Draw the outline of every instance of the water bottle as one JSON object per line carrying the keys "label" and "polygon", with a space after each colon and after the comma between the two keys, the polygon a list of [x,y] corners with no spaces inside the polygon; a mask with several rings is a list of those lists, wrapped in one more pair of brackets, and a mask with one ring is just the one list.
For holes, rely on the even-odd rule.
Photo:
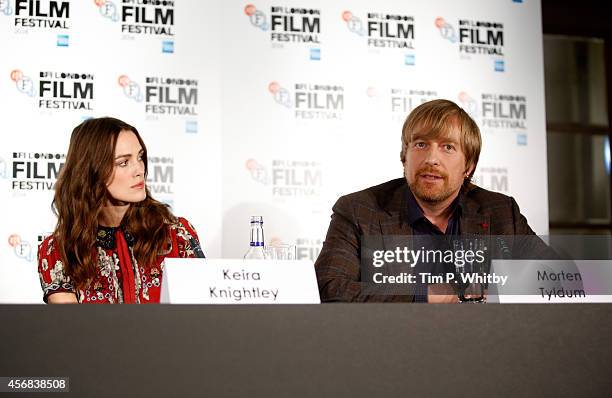
{"label": "water bottle", "polygon": [[265,259],[264,248],[263,220],[262,216],[251,216],[250,227],[250,246],[247,252],[244,256],[245,259]]}

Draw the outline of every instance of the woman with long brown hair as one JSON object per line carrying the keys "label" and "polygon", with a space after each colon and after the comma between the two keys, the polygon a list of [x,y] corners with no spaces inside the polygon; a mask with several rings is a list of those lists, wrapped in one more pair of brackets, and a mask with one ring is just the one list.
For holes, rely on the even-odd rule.
{"label": "woman with long brown hair", "polygon": [[46,303],[142,303],[159,302],[164,258],[169,257],[204,257],[196,232],[189,222],[172,214],[168,206],[152,198],[146,185],[147,165],[147,149],[137,130],[128,124],[114,118],[106,117],[86,120],[73,130],[65,163],[56,181],[53,208],[57,218],[56,230],[38,246],[38,269]]}

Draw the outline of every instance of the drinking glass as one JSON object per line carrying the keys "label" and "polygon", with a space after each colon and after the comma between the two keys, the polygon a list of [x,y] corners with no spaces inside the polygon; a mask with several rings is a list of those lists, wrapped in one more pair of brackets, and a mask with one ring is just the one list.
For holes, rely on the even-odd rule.
{"label": "drinking glass", "polygon": [[[458,281],[458,298],[461,303],[482,303],[486,302],[486,284],[478,280],[471,282],[463,282],[461,275],[470,276],[484,276],[486,260],[482,262],[475,261],[475,258],[465,259],[465,252],[470,251],[475,252],[482,251],[486,257],[487,246],[484,239],[471,238],[459,239],[453,240],[453,249],[455,253],[455,273]],[[458,256],[456,255],[458,251],[463,251],[462,260],[458,260]]]}

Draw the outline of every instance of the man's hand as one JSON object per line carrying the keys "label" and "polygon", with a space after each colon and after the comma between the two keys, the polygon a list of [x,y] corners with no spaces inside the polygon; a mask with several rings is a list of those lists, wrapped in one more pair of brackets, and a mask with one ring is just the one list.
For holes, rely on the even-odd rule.
{"label": "man's hand", "polygon": [[[457,293],[451,284],[433,284],[428,286],[428,303],[441,304],[453,304],[460,303]],[[479,294],[465,294],[465,299],[479,299],[479,302],[482,301],[486,302],[487,291],[485,289],[484,294],[484,300],[480,300],[482,296]]]}
{"label": "man's hand", "polygon": [[450,284],[433,284],[428,286],[428,303],[443,304],[453,304],[460,303],[457,294]]}

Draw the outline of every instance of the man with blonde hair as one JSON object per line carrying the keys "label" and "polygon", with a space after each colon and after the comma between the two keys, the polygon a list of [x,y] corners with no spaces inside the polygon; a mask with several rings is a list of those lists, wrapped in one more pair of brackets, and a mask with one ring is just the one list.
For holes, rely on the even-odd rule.
{"label": "man with blonde hair", "polygon": [[414,292],[406,294],[372,294],[364,290],[361,276],[362,236],[428,235],[433,237],[448,235],[535,235],[512,197],[482,189],[470,183],[478,162],[482,142],[478,126],[464,110],[451,101],[440,99],[421,104],[410,113],[403,126],[400,158],[403,165],[404,177],[341,197],[335,204],[326,239],[315,266],[322,301],[406,301],[459,302],[450,285],[426,285],[425,298]]}

